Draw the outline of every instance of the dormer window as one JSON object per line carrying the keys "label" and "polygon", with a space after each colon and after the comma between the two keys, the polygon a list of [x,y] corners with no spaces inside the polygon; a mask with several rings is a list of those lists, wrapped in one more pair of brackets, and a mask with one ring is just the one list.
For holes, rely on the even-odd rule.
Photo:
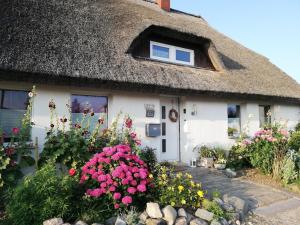
{"label": "dormer window", "polygon": [[184,48],[166,44],[161,43],[152,41],[150,41],[150,58],[153,59],[169,62],[187,65],[194,66],[194,50]]}

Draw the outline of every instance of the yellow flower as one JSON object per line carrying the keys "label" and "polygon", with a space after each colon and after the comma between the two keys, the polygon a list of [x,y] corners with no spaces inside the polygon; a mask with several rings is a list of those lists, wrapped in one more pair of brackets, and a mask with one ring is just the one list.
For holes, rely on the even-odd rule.
{"label": "yellow flower", "polygon": [[204,195],[203,191],[199,190],[197,193],[199,197],[203,197]]}
{"label": "yellow flower", "polygon": [[175,206],[175,202],[171,202],[171,206]]}
{"label": "yellow flower", "polygon": [[184,204],[182,205],[186,204],[186,200],[184,199],[182,199],[181,202],[181,204]]}
{"label": "yellow flower", "polygon": [[149,174],[149,178],[153,178],[153,175],[151,174]]}
{"label": "yellow flower", "polygon": [[167,175],[166,174],[162,174],[162,178],[165,179],[167,178]]}
{"label": "yellow flower", "polygon": [[178,188],[179,192],[183,191],[184,189],[185,188],[181,185],[179,185]]}
{"label": "yellow flower", "polygon": [[192,180],[190,183],[192,187],[195,187],[195,184]]}
{"label": "yellow flower", "polygon": [[187,178],[192,179],[193,178],[191,174],[186,173]]}
{"label": "yellow flower", "polygon": [[198,187],[202,187],[201,186],[199,183],[195,185]]}
{"label": "yellow flower", "polygon": [[182,177],[182,173],[178,173],[176,176],[177,178],[181,178]]}

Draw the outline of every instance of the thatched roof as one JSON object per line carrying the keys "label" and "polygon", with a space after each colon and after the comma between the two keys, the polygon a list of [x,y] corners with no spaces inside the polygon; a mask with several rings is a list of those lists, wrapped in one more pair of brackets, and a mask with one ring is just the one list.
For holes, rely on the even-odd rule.
{"label": "thatched roof", "polygon": [[[184,94],[210,94],[223,96],[225,95],[268,98],[291,101],[300,103],[300,89],[299,84],[274,65],[270,63],[268,59],[248,49],[210,27],[204,19],[174,10],[167,12],[160,9],[156,4],[141,0],[15,0],[0,0],[0,79],[30,81],[43,83],[50,82],[75,85],[104,85],[126,89],[127,88],[137,89],[137,87],[160,92],[174,92]],[[128,51],[133,41],[146,29],[151,26],[167,28],[172,32],[184,35],[187,40],[196,41],[198,36],[208,39],[216,46],[217,54],[225,65],[225,70],[221,72],[168,64],[133,58]]]}

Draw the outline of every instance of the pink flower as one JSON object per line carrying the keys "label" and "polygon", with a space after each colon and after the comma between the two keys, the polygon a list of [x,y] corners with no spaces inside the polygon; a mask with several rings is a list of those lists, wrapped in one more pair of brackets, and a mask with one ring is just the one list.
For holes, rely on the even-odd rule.
{"label": "pink flower", "polygon": [[115,209],[119,209],[120,207],[120,205],[116,203],[115,205],[114,203],[114,207]]}
{"label": "pink flower", "polygon": [[127,128],[131,128],[132,126],[132,119],[131,119],[128,117],[125,121],[125,125]]}
{"label": "pink flower", "polygon": [[101,175],[98,177],[98,181],[101,182],[106,181],[107,178],[106,175]]}
{"label": "pink flower", "polygon": [[123,184],[121,185],[128,185],[129,184],[129,180],[127,179],[123,179],[121,183]]}
{"label": "pink flower", "polygon": [[129,187],[127,190],[127,192],[131,194],[135,194],[136,192],[136,188],[132,187]]}
{"label": "pink flower", "polygon": [[134,139],[136,138],[137,134],[135,132],[131,132],[130,135],[131,138]]}
{"label": "pink flower", "polygon": [[114,192],[116,190],[115,186],[110,186],[109,189],[110,192]]}
{"label": "pink flower", "polygon": [[146,186],[142,184],[141,184],[137,186],[137,190],[140,192],[145,192],[146,190]]}
{"label": "pink flower", "polygon": [[112,156],[111,158],[116,161],[120,159],[120,157],[118,153],[117,153],[113,155]]}
{"label": "pink flower", "polygon": [[18,135],[20,131],[20,129],[16,127],[14,128],[12,128],[12,132],[14,135]]}
{"label": "pink flower", "polygon": [[113,198],[115,200],[119,200],[121,198],[121,194],[119,192],[115,192],[117,193],[114,193]]}
{"label": "pink flower", "polygon": [[128,205],[132,203],[132,198],[130,196],[126,196],[122,198],[122,203],[126,205]]}
{"label": "pink flower", "polygon": [[141,144],[141,140],[135,140],[136,145],[140,146]]}
{"label": "pink flower", "polygon": [[135,180],[133,180],[129,183],[133,186],[137,186],[137,181]]}
{"label": "pink flower", "polygon": [[74,176],[76,174],[76,170],[73,168],[72,167],[69,171],[69,175],[72,176]]}

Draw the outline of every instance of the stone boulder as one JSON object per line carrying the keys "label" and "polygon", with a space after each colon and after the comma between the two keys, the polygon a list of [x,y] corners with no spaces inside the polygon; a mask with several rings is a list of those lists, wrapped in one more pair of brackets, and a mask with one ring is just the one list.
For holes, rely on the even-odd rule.
{"label": "stone boulder", "polygon": [[197,209],[196,213],[195,211],[195,216],[199,218],[209,222],[213,220],[214,214],[204,209]]}
{"label": "stone boulder", "polygon": [[186,218],[184,217],[178,217],[175,222],[175,225],[187,225],[188,223]]}
{"label": "stone boulder", "polygon": [[148,218],[145,223],[147,225],[167,225],[167,222],[166,221],[162,219],[158,219]]}
{"label": "stone boulder", "polygon": [[168,225],[173,225],[177,217],[177,213],[175,209],[171,206],[169,205],[167,206],[162,209],[163,215],[164,220],[167,221]]}
{"label": "stone boulder", "polygon": [[122,218],[118,217],[117,218],[117,219],[115,223],[115,225],[126,225],[126,223]]}
{"label": "stone boulder", "polygon": [[62,218],[54,218],[47,220],[43,222],[43,225],[62,225],[63,223],[63,222]]}
{"label": "stone boulder", "polygon": [[221,224],[218,220],[214,219],[210,224],[211,225],[221,225]]}
{"label": "stone boulder", "polygon": [[225,203],[220,207],[223,207],[221,208],[227,212],[234,212],[235,209],[231,204]]}
{"label": "stone boulder", "polygon": [[179,217],[183,217],[187,218],[187,214],[184,208],[180,208],[179,210],[178,208],[178,215]]}
{"label": "stone boulder", "polygon": [[235,178],[237,175],[237,173],[229,168],[227,168],[224,172],[227,177],[231,178]]}
{"label": "stone boulder", "polygon": [[190,221],[190,225],[208,225],[208,223],[204,220],[197,218],[195,219],[194,219]]}
{"label": "stone boulder", "polygon": [[146,210],[147,213],[150,218],[155,219],[159,219],[163,217],[162,213],[160,209],[160,207],[158,203],[154,203],[150,202],[151,203],[147,203]]}
{"label": "stone boulder", "polygon": [[107,225],[115,225],[115,223],[117,219],[117,217],[112,217],[108,219],[105,221],[105,224]]}
{"label": "stone boulder", "polygon": [[145,211],[141,214],[140,214],[139,218],[142,223],[144,223],[149,217],[146,211]]}
{"label": "stone boulder", "polygon": [[78,221],[73,225],[88,225],[88,224],[84,222],[79,220],[80,221]]}

